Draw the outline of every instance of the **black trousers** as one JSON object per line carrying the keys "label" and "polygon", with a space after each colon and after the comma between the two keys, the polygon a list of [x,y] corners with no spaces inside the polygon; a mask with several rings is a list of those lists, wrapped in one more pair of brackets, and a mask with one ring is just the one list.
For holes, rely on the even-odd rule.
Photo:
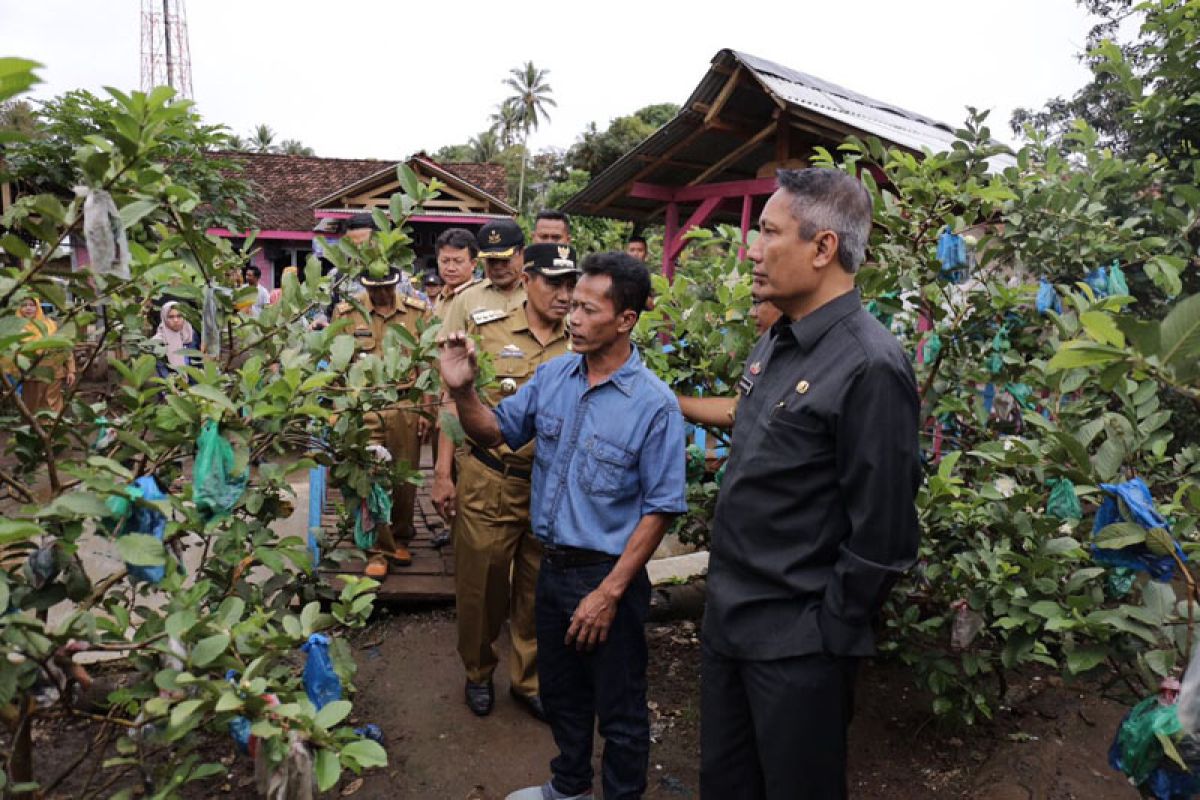
{"label": "black trousers", "polygon": [[731,659],[702,647],[701,724],[701,799],[706,800],[838,800],[846,797],[846,735],[853,708],[853,689],[859,659],[819,654],[765,661]]}
{"label": "black trousers", "polygon": [[539,572],[535,605],[538,657],[539,691],[559,753],[551,762],[554,789],[568,795],[590,793],[593,779],[592,756],[594,728],[605,740],[601,769],[604,800],[640,800],[646,788],[650,737],[646,692],[647,646],[643,629],[649,612],[650,583],[644,570],[631,582],[620,601],[606,641],[587,653],[563,643],[573,614],[580,601],[598,586],[616,562],[563,568],[546,557]]}

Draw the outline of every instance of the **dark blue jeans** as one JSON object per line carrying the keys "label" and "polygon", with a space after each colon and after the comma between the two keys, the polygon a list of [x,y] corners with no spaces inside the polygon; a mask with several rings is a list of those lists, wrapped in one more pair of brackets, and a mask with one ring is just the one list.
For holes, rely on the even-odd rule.
{"label": "dark blue jeans", "polygon": [[604,800],[635,800],[642,797],[646,787],[650,739],[646,691],[647,648],[644,627],[649,611],[650,583],[644,570],[630,585],[620,601],[606,641],[587,653],[563,643],[578,602],[600,585],[613,566],[609,563],[572,567],[556,566],[546,559],[539,573],[535,606],[540,694],[560,754],[550,763],[555,789],[570,796],[591,791],[593,776],[592,764],[593,732],[598,717],[598,729],[605,742],[601,769]]}

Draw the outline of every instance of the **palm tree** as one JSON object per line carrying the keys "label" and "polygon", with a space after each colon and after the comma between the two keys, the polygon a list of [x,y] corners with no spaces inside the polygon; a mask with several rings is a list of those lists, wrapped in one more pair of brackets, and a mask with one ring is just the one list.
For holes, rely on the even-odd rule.
{"label": "palm tree", "polygon": [[550,117],[547,107],[556,107],[556,103],[551,96],[552,88],[546,81],[549,71],[536,68],[532,61],[528,61],[522,67],[510,69],[510,76],[503,83],[515,92],[504,102],[516,108],[518,116],[518,127],[522,134],[522,158],[518,194],[518,208],[522,208],[525,172],[528,155],[528,140],[530,133],[538,128],[541,122],[549,121]]}
{"label": "palm tree", "polygon": [[520,126],[518,108],[510,99],[498,104],[495,111],[490,116],[491,126],[489,131],[497,136],[501,148],[508,148],[514,144],[514,136]]}
{"label": "palm tree", "polygon": [[281,142],[277,150],[278,152],[289,155],[311,156],[315,156],[315,151],[310,147],[305,146],[301,141],[294,139],[288,139]]}
{"label": "palm tree", "polygon": [[491,162],[499,153],[501,148],[499,139],[494,131],[488,130],[480,133],[469,140],[467,145],[470,150],[472,160],[479,163]]}
{"label": "palm tree", "polygon": [[227,144],[227,149],[233,151],[244,152],[250,150],[250,146],[248,141],[240,136],[235,134],[228,135]]}
{"label": "palm tree", "polygon": [[251,151],[259,153],[273,153],[279,150],[274,144],[276,133],[266,124],[259,124],[254,130],[247,143]]}

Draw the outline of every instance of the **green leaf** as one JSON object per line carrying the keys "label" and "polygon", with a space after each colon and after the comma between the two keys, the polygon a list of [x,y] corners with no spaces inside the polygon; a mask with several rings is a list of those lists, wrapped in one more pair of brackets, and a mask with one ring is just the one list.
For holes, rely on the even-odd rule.
{"label": "green leaf", "polygon": [[243,702],[236,693],[231,691],[223,691],[217,702],[215,709],[216,713],[223,713],[242,708]]}
{"label": "green leaf", "polygon": [[360,739],[352,742],[343,747],[341,753],[343,757],[351,757],[361,768],[382,767],[387,765],[387,753],[377,742],[367,739]]}
{"label": "green leaf", "polygon": [[1091,337],[1099,342],[1121,348],[1125,345],[1124,337],[1112,315],[1101,311],[1092,310],[1081,313],[1080,321],[1084,328]]}
{"label": "green leaf", "polygon": [[0,545],[7,545],[15,542],[24,541],[40,535],[44,533],[44,529],[32,521],[19,519],[0,519]]}
{"label": "green leaf", "polygon": [[1161,583],[1157,581],[1150,581],[1143,586],[1142,593],[1143,605],[1152,615],[1159,626],[1170,619],[1173,614],[1176,597],[1175,592],[1169,583]]}
{"label": "green leaf", "polygon": [[305,606],[301,612],[300,619],[302,630],[302,634],[306,637],[315,632],[314,627],[320,612],[320,604],[316,601],[312,601]]}
{"label": "green leaf", "polygon": [[135,225],[146,216],[154,211],[159,206],[156,201],[148,199],[143,199],[135,201],[124,206],[119,211],[119,215],[122,225],[125,229],[129,229]]}
{"label": "green leaf", "polygon": [[1174,668],[1175,658],[1175,653],[1171,650],[1154,650],[1146,653],[1144,657],[1147,665],[1153,672],[1163,678],[1170,677]]}
{"label": "green leaf", "polygon": [[317,751],[315,762],[315,771],[319,791],[324,792],[336,785],[341,775],[341,766],[337,754],[329,749],[322,748]]}
{"label": "green leaf", "polygon": [[216,621],[222,626],[228,628],[240,621],[245,609],[245,601],[238,597],[234,596],[226,597],[222,602],[216,613]]}
{"label": "green leaf", "polygon": [[231,413],[236,413],[236,408],[225,393],[213,386],[202,384],[196,384],[188,389],[189,393],[195,397],[201,398],[216,404],[221,408]]}
{"label": "green leaf", "polygon": [[1064,343],[1047,365],[1047,369],[1051,372],[1083,367],[1107,365],[1122,361],[1127,357],[1124,350],[1104,345],[1099,345],[1079,340],[1073,340]]}
{"label": "green leaf", "polygon": [[1186,772],[1190,771],[1189,767],[1184,761],[1179,753],[1170,737],[1163,733],[1156,731],[1155,735],[1165,755],[1178,765],[1178,767]]}
{"label": "green leaf", "polygon": [[1078,674],[1088,671],[1103,662],[1106,657],[1107,653],[1102,647],[1077,647],[1067,653],[1067,669],[1072,674]]}
{"label": "green leaf", "polygon": [[329,369],[335,373],[339,373],[345,370],[353,355],[354,351],[354,342],[351,336],[342,334],[335,338],[330,349],[330,362]]}
{"label": "green leaf", "polygon": [[1176,304],[1162,321],[1160,326],[1161,336],[1159,355],[1162,363],[1175,367],[1200,359],[1200,293],[1185,299]]}
{"label": "green leaf", "polygon": [[1080,543],[1074,538],[1070,536],[1062,536],[1046,541],[1041,548],[1041,555],[1053,556],[1075,551],[1081,548]]}
{"label": "green leaf", "polygon": [[129,564],[136,566],[163,566],[166,562],[165,548],[160,540],[151,535],[136,533],[130,533],[117,538],[117,547],[122,559]]}
{"label": "green leaf", "polygon": [[209,664],[225,652],[230,642],[230,636],[226,633],[219,633],[200,640],[193,649],[191,655],[191,663],[199,667],[203,667]]}
{"label": "green leaf", "polygon": [[447,435],[453,443],[457,446],[461,445],[466,439],[466,434],[457,416],[446,411],[442,411],[439,415],[439,423],[441,431]]}
{"label": "green leaf", "polygon": [[1097,533],[1094,538],[1094,544],[1105,549],[1120,549],[1145,542],[1147,531],[1135,523],[1119,522],[1106,526]]}
{"label": "green leaf", "polygon": [[328,703],[317,712],[315,719],[316,723],[327,730],[331,729],[345,719],[350,713],[352,709],[352,703],[345,700],[335,700]]}
{"label": "green leaf", "polygon": [[47,506],[36,513],[38,517],[80,516],[94,519],[103,518],[108,514],[108,510],[104,502],[95,493],[84,491],[78,491],[62,495],[56,498]]}
{"label": "green leaf", "polygon": [[1049,620],[1064,617],[1064,610],[1057,602],[1049,600],[1044,600],[1033,603],[1028,610],[1032,613]]}
{"label": "green leaf", "polygon": [[173,707],[170,716],[170,727],[175,728],[182,727],[189,717],[197,711],[202,706],[202,700],[190,699],[182,702]]}

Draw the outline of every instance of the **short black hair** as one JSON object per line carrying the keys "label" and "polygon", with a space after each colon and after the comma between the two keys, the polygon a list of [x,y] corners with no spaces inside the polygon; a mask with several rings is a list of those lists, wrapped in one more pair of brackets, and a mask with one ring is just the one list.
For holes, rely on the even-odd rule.
{"label": "short black hair", "polygon": [[461,228],[449,228],[441,233],[437,238],[434,245],[435,258],[445,246],[457,249],[468,249],[472,260],[478,256],[479,248],[475,234],[468,230]]}
{"label": "short black hair", "polygon": [[570,229],[570,220],[567,214],[561,211],[554,209],[543,209],[535,216],[535,226],[537,221],[542,220],[562,221],[567,228]]}
{"label": "short black hair", "polygon": [[612,284],[606,296],[614,303],[615,311],[619,314],[626,310],[631,310],[640,315],[646,307],[651,288],[649,271],[643,262],[625,253],[613,251],[589,255],[582,263],[581,268],[583,275],[608,275]]}
{"label": "short black hair", "polygon": [[636,235],[630,237],[627,244],[640,243],[645,246],[649,245],[648,244],[646,238],[640,235]]}
{"label": "short black hair", "polygon": [[260,268],[255,265],[247,265],[242,268],[243,277],[246,273],[251,273],[260,278],[262,273]]}
{"label": "short black hair", "polygon": [[346,221],[345,230],[366,229],[377,231],[378,227],[372,214],[370,213],[355,213]]}

